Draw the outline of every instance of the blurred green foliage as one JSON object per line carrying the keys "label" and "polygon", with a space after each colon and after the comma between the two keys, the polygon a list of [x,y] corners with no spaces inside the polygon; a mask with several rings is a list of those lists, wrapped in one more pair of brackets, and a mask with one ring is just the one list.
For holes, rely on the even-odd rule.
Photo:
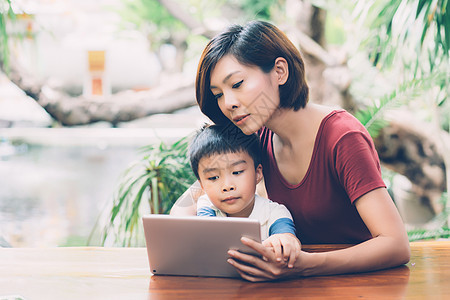
{"label": "blurred green foliage", "polygon": [[170,43],[173,34],[181,34],[188,35],[188,29],[183,23],[171,15],[165,7],[155,0],[122,0],[122,6],[118,9],[114,10],[121,16],[123,22],[123,26],[127,27],[129,24],[133,24],[137,29],[145,34],[149,40],[153,50],[158,48],[161,44]]}
{"label": "blurred green foliage", "polygon": [[[396,0],[392,1],[380,0],[378,1],[359,1],[354,10],[353,14],[362,20],[369,30],[367,36],[361,41],[361,46],[368,54],[370,61],[379,69],[384,72],[394,71],[398,76],[400,89],[405,86],[417,86],[417,92],[421,92],[421,96],[429,98],[428,92],[435,90],[439,91],[432,95],[434,101],[428,101],[427,105],[431,104],[429,118],[436,118],[433,107],[438,113],[440,128],[449,131],[449,117],[450,107],[448,100],[450,69],[450,1],[444,0],[436,0],[430,1],[426,0],[412,1]],[[412,103],[416,98],[411,97],[407,102]],[[422,80],[424,84],[419,84]]]}
{"label": "blurred green foliage", "polygon": [[366,47],[369,51],[373,64],[382,67],[390,67],[401,54],[403,49],[410,49],[415,52],[415,56],[401,58],[406,70],[414,72],[410,73],[416,77],[420,71],[427,73],[431,72],[442,63],[448,65],[450,54],[450,2],[446,0],[423,0],[415,1],[393,0],[373,1],[366,7],[367,11],[366,20],[372,30],[373,35],[368,36]]}
{"label": "blurred green foliage", "polygon": [[253,19],[259,19],[270,20],[272,7],[280,1],[274,0],[262,0],[258,1],[252,0],[241,0],[243,1],[238,1],[244,13],[249,17]]}
{"label": "blurred green foliage", "polygon": [[0,68],[7,72],[9,71],[9,57],[8,36],[6,29],[7,25],[7,20],[15,20],[15,15],[12,9],[10,0],[0,0]]}

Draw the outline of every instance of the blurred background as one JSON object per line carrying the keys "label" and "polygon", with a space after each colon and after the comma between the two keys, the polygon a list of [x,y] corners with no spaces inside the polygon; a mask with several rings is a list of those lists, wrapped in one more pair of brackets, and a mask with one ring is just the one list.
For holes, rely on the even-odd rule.
{"label": "blurred background", "polygon": [[[185,152],[184,139],[207,121],[196,106],[194,84],[197,64],[202,50],[210,38],[230,24],[257,19],[268,20],[284,30],[304,56],[311,93],[310,101],[347,109],[366,126],[374,139],[383,167],[383,175],[407,228],[410,240],[450,238],[448,193],[450,157],[450,105],[448,100],[450,71],[450,2],[439,0],[354,1],[246,0],[0,0],[0,245],[4,247],[41,247],[95,245],[142,245],[142,240],[133,243],[129,237],[142,214],[153,212],[166,213],[173,200],[192,181],[186,161],[177,159]],[[158,193],[163,198],[172,197],[168,203],[152,202]],[[137,165],[142,176],[125,173],[128,167],[134,172]],[[154,175],[164,168],[173,176]],[[116,233],[116,240],[107,241],[110,233]],[[183,186],[171,186],[182,181]]]}

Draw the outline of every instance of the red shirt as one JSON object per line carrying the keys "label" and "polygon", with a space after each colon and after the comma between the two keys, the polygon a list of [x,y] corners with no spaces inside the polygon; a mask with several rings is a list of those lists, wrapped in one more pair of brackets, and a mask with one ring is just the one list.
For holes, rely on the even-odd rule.
{"label": "red shirt", "polygon": [[371,238],[371,234],[360,217],[353,202],[371,190],[385,186],[381,176],[379,159],[371,137],[362,124],[350,114],[343,110],[332,112],[322,120],[316,138],[310,164],[305,176],[299,184],[291,185],[282,176],[277,166],[272,144],[273,132],[264,127],[259,131],[263,152],[263,170],[265,183],[269,199],[285,205],[290,210],[295,223],[298,237],[303,244],[344,243],[356,244]]}

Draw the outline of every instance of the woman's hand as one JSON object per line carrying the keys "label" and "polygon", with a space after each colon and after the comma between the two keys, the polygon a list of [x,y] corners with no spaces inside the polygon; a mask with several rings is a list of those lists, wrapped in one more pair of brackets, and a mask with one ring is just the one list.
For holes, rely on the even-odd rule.
{"label": "woman's hand", "polygon": [[295,262],[301,251],[301,246],[300,242],[294,234],[288,233],[282,233],[280,234],[274,234],[270,236],[270,237],[263,241],[262,245],[266,247],[272,248],[275,254],[276,261],[279,262],[283,261],[288,263],[288,268],[293,268]]}
{"label": "woman's hand", "polygon": [[[241,239],[242,243],[258,252],[264,259],[262,259],[253,255],[245,254],[236,250],[229,250],[228,253],[231,257],[228,262],[235,267],[243,279],[254,282],[272,280],[290,277],[299,274],[299,269],[296,268],[300,263],[305,252],[299,251],[294,259],[296,262],[293,268],[288,268],[288,262],[284,260],[278,260],[275,251],[270,247],[265,247],[264,245],[250,239],[244,237]],[[300,242],[298,242],[298,246],[300,247]]]}

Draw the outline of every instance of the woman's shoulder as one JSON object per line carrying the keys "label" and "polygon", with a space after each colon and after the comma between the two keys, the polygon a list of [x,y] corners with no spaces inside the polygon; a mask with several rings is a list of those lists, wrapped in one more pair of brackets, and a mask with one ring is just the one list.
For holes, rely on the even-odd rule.
{"label": "woman's shoulder", "polygon": [[317,110],[323,115],[316,136],[316,144],[323,145],[327,148],[333,147],[346,136],[350,135],[355,136],[355,135],[362,136],[367,140],[370,136],[366,129],[357,118],[342,108],[334,108],[319,106],[319,108],[316,107],[316,112]]}
{"label": "woman's shoulder", "polygon": [[328,115],[326,115],[322,122],[322,127],[329,132],[334,133],[340,135],[347,132],[354,131],[361,131],[365,133],[366,131],[365,127],[361,123],[357,118],[345,110],[343,109],[336,109],[331,111]]}

